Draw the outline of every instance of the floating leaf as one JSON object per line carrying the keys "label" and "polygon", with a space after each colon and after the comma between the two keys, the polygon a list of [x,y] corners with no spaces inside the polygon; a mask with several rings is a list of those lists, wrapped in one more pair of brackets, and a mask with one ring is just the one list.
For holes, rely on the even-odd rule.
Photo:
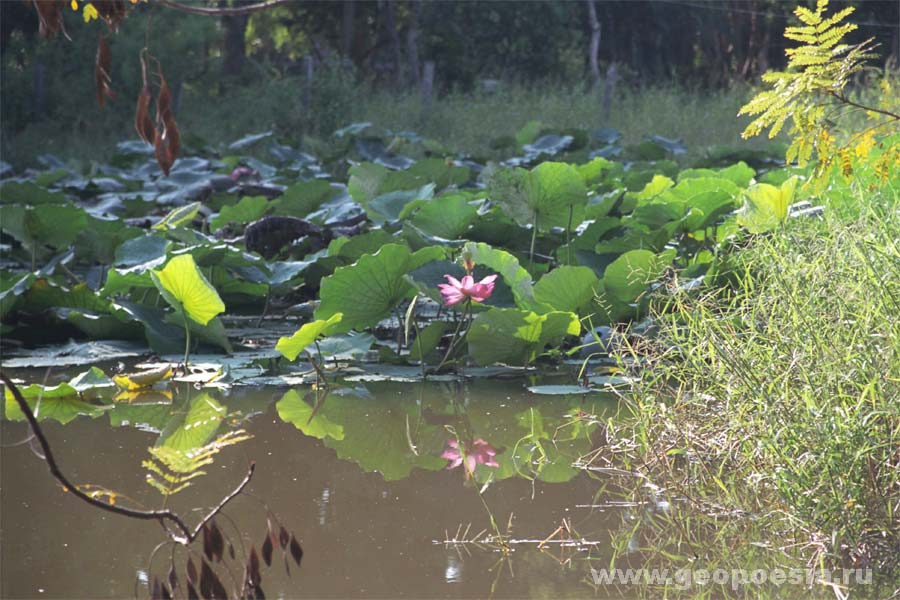
{"label": "floating leaf", "polygon": [[171,365],[164,365],[158,368],[139,373],[122,375],[115,375],[113,379],[118,386],[125,390],[131,391],[149,388],[160,381],[171,378],[172,374],[172,370]]}

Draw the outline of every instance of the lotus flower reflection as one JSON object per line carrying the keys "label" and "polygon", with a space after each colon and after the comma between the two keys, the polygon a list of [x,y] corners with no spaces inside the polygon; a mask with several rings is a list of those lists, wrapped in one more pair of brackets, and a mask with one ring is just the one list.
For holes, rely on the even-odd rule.
{"label": "lotus flower reflection", "polygon": [[497,274],[490,275],[476,283],[471,275],[464,276],[461,281],[448,274],[444,276],[449,283],[439,285],[444,302],[444,306],[450,306],[458,303],[467,298],[481,303],[492,295]]}
{"label": "lotus flower reflection", "polygon": [[471,444],[465,444],[461,452],[459,440],[452,438],[447,440],[447,449],[441,454],[441,458],[447,459],[451,461],[446,469],[454,469],[463,463],[467,477],[473,475],[477,465],[482,464],[489,467],[500,467],[495,459],[496,451],[491,445],[484,440],[480,438],[475,439]]}

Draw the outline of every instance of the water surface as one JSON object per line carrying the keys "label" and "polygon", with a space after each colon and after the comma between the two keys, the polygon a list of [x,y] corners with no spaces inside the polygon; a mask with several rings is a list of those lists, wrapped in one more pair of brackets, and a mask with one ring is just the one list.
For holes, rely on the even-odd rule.
{"label": "water surface", "polygon": [[[584,507],[596,503],[597,481],[571,464],[602,444],[603,426],[588,416],[609,413],[616,401],[608,396],[542,396],[526,392],[522,380],[414,384],[384,383],[350,384],[337,393],[316,396],[308,387],[203,392],[184,386],[178,389],[171,404],[119,403],[94,418],[80,416],[63,425],[51,419],[42,422],[62,469],[79,485],[91,484],[117,491],[116,502],[156,509],[163,497],[145,481],[148,447],[178,439],[199,444],[233,428],[243,427],[253,438],[223,449],[192,486],[170,497],[169,506],[195,520],[241,480],[251,459],[258,464],[247,493],[230,504],[218,522],[229,540],[243,539],[245,549],[262,544],[266,531],[266,506],[299,539],[304,551],[301,568],[286,574],[280,553],[262,573],[266,597],[594,597],[589,568],[609,561],[609,531],[622,528],[625,514]],[[149,555],[165,537],[157,523],[137,521],[98,510],[63,491],[28,445],[12,445],[27,434],[23,423],[5,421],[2,426],[2,596],[19,598],[130,597],[147,572],[164,577],[168,570],[168,547],[148,566]],[[478,439],[496,451],[497,468],[479,464],[471,477],[463,466],[448,470],[447,441],[459,439],[466,446]],[[481,531],[493,536],[491,515],[512,551],[505,553],[494,543],[469,543]],[[597,542],[574,548],[556,541],[566,537]],[[203,423],[185,422],[210,407],[214,418]],[[537,544],[563,525],[563,529],[542,547]]]}

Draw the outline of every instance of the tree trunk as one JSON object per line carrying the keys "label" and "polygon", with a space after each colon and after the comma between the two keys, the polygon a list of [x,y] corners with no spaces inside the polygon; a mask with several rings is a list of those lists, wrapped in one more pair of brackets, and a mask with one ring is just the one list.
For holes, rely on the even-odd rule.
{"label": "tree trunk", "polygon": [[33,65],[33,100],[32,105],[34,117],[37,121],[43,119],[46,115],[46,67],[42,56],[38,54],[35,59]]}
{"label": "tree trunk", "polygon": [[601,38],[601,25],[598,19],[594,0],[586,0],[588,10],[591,33],[589,56],[590,69],[593,81],[593,88],[596,90],[601,81],[600,71],[598,61],[598,55]]}
{"label": "tree trunk", "polygon": [[611,63],[606,73],[606,78],[604,88],[602,111],[604,123],[608,123],[611,111],[612,95],[613,97],[617,76],[617,71],[615,63]]}
{"label": "tree trunk", "polygon": [[223,75],[227,77],[236,77],[240,76],[246,61],[245,33],[250,15],[222,17],[225,32],[224,45]]}
{"label": "tree trunk", "polygon": [[341,51],[343,58],[347,59],[351,57],[354,30],[355,10],[355,0],[344,0],[342,18]]}
{"label": "tree trunk", "polygon": [[435,71],[435,63],[432,61],[426,61],[424,64],[421,86],[422,118],[427,118],[430,111],[433,99],[433,91]]}
{"label": "tree trunk", "polygon": [[401,45],[396,25],[396,19],[395,0],[385,0],[385,24],[393,58],[395,82],[399,90],[402,86],[403,82],[402,59]]}
{"label": "tree trunk", "polygon": [[418,51],[419,29],[419,23],[421,15],[422,4],[421,0],[414,0],[414,5],[411,17],[410,26],[407,33],[407,51],[411,84],[416,87],[420,86],[421,76]]}

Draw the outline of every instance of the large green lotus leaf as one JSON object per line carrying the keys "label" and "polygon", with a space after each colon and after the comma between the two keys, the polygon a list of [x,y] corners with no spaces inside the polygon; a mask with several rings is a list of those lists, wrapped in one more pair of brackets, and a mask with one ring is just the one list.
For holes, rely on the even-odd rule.
{"label": "large green lotus leaf", "polygon": [[244,196],[237,204],[223,206],[217,215],[210,220],[210,231],[215,232],[224,227],[230,223],[239,224],[249,223],[262,217],[266,210],[269,203],[266,197],[262,196]]}
{"label": "large green lotus leaf", "polygon": [[223,267],[214,266],[209,268],[209,283],[217,290],[221,297],[227,298],[231,301],[240,302],[249,302],[256,304],[258,298],[265,297],[269,290],[268,284],[236,278],[231,270]]}
{"label": "large green lotus leaf", "polygon": [[495,205],[499,206],[503,213],[520,225],[524,226],[534,222],[534,210],[529,201],[529,194],[531,175],[527,170],[520,168],[496,170],[488,176],[488,196]]}
{"label": "large green lotus leaf", "polygon": [[464,248],[464,252],[468,253],[476,265],[483,265],[492,271],[501,275],[504,281],[511,289],[517,305],[522,309],[537,310],[541,308],[540,303],[535,300],[531,276],[525,269],[521,267],[517,258],[506,251],[493,248],[489,244],[469,242]]}
{"label": "large green lotus leaf", "polygon": [[390,315],[390,311],[402,301],[413,296],[416,289],[402,277],[410,271],[432,260],[439,260],[445,257],[445,249],[437,247],[424,248],[414,253],[406,246],[395,244],[384,245],[375,255],[364,255],[355,264],[336,269],[332,275],[322,280],[320,290],[320,305],[315,312],[316,319],[327,319],[338,313],[342,313],[344,317],[333,332],[342,333],[354,328],[359,330],[373,325]]}
{"label": "large green lotus leaf", "polygon": [[433,196],[435,188],[434,184],[428,183],[420,188],[411,190],[397,190],[382,194],[371,200],[365,205],[367,214],[374,222],[379,223],[386,221],[396,221],[400,219],[409,204],[424,200],[430,200]]}
{"label": "large green lotus leaf", "polygon": [[430,235],[450,240],[460,239],[477,216],[477,208],[471,204],[469,196],[461,193],[446,195],[436,198],[422,206],[415,214],[412,219],[412,223],[421,230]]}
{"label": "large green lotus leaf", "polygon": [[644,293],[649,284],[659,278],[667,267],[671,264],[674,257],[674,251],[666,251],[658,255],[648,250],[639,249],[626,252],[607,267],[604,277],[605,290],[617,300],[628,303],[633,302]]}
{"label": "large green lotus leaf", "polygon": [[51,308],[60,307],[66,307],[92,311],[106,312],[110,307],[109,301],[92,290],[85,284],[76,284],[69,290],[47,278],[37,278],[25,295],[25,305],[22,309],[35,313]]}
{"label": "large green lotus leaf", "polygon": [[338,238],[332,241],[329,247],[329,256],[337,256],[348,259],[348,262],[355,262],[361,257],[366,254],[374,254],[382,247],[387,244],[396,243],[395,238],[382,229],[375,229],[369,232],[349,238]]}
{"label": "large green lotus leaf", "polygon": [[626,193],[626,199],[635,206],[650,200],[658,196],[668,189],[673,187],[674,181],[667,176],[655,174],[650,181],[645,184],[640,191],[635,192],[633,191]]}
{"label": "large green lotus leaf", "polygon": [[537,225],[539,230],[546,231],[556,226],[563,227],[580,224],[584,205],[587,201],[586,189],[581,175],[573,165],[557,162],[544,162],[532,169],[529,180],[527,197],[529,206],[537,215]]}
{"label": "large green lotus leaf", "polygon": [[105,297],[110,297],[118,295],[128,291],[132,288],[153,288],[154,286],[149,269],[142,272],[136,272],[130,269],[126,270],[110,269],[107,274],[107,279],[99,294]]}
{"label": "large green lotus leaf", "polygon": [[62,204],[67,202],[66,194],[56,191],[51,191],[32,182],[19,182],[11,181],[3,184],[0,188],[0,204],[19,204],[33,206],[45,204]]}
{"label": "large green lotus leaf", "polygon": [[183,327],[175,326],[165,320],[167,315],[162,308],[124,301],[120,301],[112,304],[114,315],[124,321],[133,321],[141,324],[144,328],[144,332],[149,346],[158,355],[173,354],[183,350],[185,345],[185,336]]}
{"label": "large green lotus leaf", "polygon": [[401,190],[409,190],[420,187],[427,183],[426,178],[404,171],[391,171],[378,164],[367,162],[352,166],[349,171],[348,190],[353,200],[366,207],[369,202],[379,196],[388,193]]}
{"label": "large green lotus leaf", "polygon": [[747,189],[745,195],[745,204],[737,219],[737,223],[753,233],[759,233],[773,230],[788,217],[788,208],[792,202],[797,181],[797,178],[790,178],[779,187],[763,183],[754,184]]}
{"label": "large green lotus leaf", "polygon": [[463,166],[455,166],[440,158],[427,158],[416,162],[406,170],[409,174],[420,176],[429,181],[435,184],[436,189],[440,190],[452,185],[460,186],[468,181],[470,174],[470,168]]}
{"label": "large green lotus leaf", "polygon": [[170,242],[160,235],[156,234],[148,234],[127,241],[120,245],[115,252],[114,265],[122,267],[126,267],[137,272],[141,272],[161,265],[165,260]]}
{"label": "large green lotus leaf", "polygon": [[683,202],[677,199],[673,199],[669,201],[665,201],[664,196],[659,196],[660,201],[656,200],[640,204],[635,208],[629,216],[625,218],[629,223],[642,225],[651,230],[656,230],[671,222],[680,220],[685,215],[685,207]]}
{"label": "large green lotus leaf", "polygon": [[690,197],[690,212],[685,219],[683,226],[684,231],[694,231],[708,227],[720,218],[734,210],[736,203],[735,197],[724,190],[717,190],[700,193]]}
{"label": "large green lotus leaf", "polygon": [[316,320],[305,324],[293,334],[289,337],[281,337],[278,341],[275,349],[289,360],[294,361],[301,352],[316,341],[320,335],[328,335],[334,326],[341,322],[343,316],[342,313],[337,313],[325,320]]}
{"label": "large green lotus leaf", "polygon": [[673,188],[671,189],[671,193],[690,204],[692,198],[697,195],[712,191],[726,192],[730,197],[736,197],[740,194],[741,190],[738,186],[731,181],[721,177],[695,177],[682,180]]}
{"label": "large green lotus leaf", "polygon": [[173,257],[162,271],[151,271],[151,276],[155,285],[169,304],[179,312],[183,311],[193,320],[203,325],[225,310],[225,306],[215,289],[210,285],[197,266],[192,255],[188,254]]}
{"label": "large green lotus leaf", "polygon": [[551,312],[543,315],[539,315],[527,310],[493,308],[476,316],[467,334],[467,340],[470,356],[480,365],[503,363],[511,365],[527,365],[548,344],[558,344],[567,335],[579,335],[580,325],[576,314],[565,312]]}
{"label": "large green lotus leaf", "polygon": [[119,220],[103,220],[89,217],[85,228],[77,236],[75,242],[76,258],[90,263],[95,261],[105,265],[110,265],[114,263],[117,250],[124,242],[142,236],[144,232],[141,228],[127,226]]}
{"label": "large green lotus leaf", "polygon": [[616,163],[601,157],[597,157],[587,163],[576,166],[586,185],[590,185],[599,182],[604,179],[605,174],[611,171]]}
{"label": "large green lotus leaf", "polygon": [[320,179],[315,179],[308,181],[303,181],[293,184],[285,190],[283,194],[272,202],[273,210],[271,214],[292,216],[301,218],[316,210],[325,202],[335,195],[335,191],[327,181]]}
{"label": "large green lotus leaf", "polygon": [[380,192],[382,185],[388,174],[388,169],[380,165],[373,163],[365,162],[351,167],[349,171],[348,190],[352,198],[358,203],[363,204],[376,197]]}
{"label": "large green lotus leaf", "polygon": [[544,304],[556,311],[572,312],[580,314],[589,306],[593,299],[599,280],[597,276],[592,269],[581,266],[562,266],[551,271],[542,277],[534,286],[534,296],[536,301]]}
{"label": "large green lotus leaf", "polygon": [[291,423],[306,435],[318,439],[331,438],[337,440],[344,440],[344,429],[342,425],[330,421],[327,416],[318,412],[303,400],[298,392],[292,389],[285,393],[283,397],[276,403],[276,409],[280,418],[286,422]]}
{"label": "large green lotus leaf", "polygon": [[125,340],[142,338],[143,328],[137,323],[123,323],[121,319],[113,315],[95,311],[91,311],[68,308],[57,308],[53,311],[59,319],[70,323],[92,339],[125,339]]}
{"label": "large green lotus leaf", "polygon": [[180,423],[169,423],[158,444],[177,451],[186,452],[200,448],[208,443],[214,436],[226,415],[227,409],[208,393],[202,393],[191,400],[189,410]]}
{"label": "large green lotus leaf", "polygon": [[30,248],[44,244],[59,248],[63,248],[72,244],[83,229],[87,226],[88,216],[84,210],[71,204],[43,204],[35,207],[18,205],[8,206],[0,206],[0,229]]}
{"label": "large green lotus leaf", "polygon": [[720,170],[718,174],[721,177],[731,181],[741,188],[747,188],[756,175],[756,171],[744,162],[742,161]]}
{"label": "large green lotus leaf", "polygon": [[12,311],[19,303],[20,299],[29,291],[38,277],[33,273],[29,273],[17,278],[7,277],[0,278],[0,305],[0,318],[4,317]]}

